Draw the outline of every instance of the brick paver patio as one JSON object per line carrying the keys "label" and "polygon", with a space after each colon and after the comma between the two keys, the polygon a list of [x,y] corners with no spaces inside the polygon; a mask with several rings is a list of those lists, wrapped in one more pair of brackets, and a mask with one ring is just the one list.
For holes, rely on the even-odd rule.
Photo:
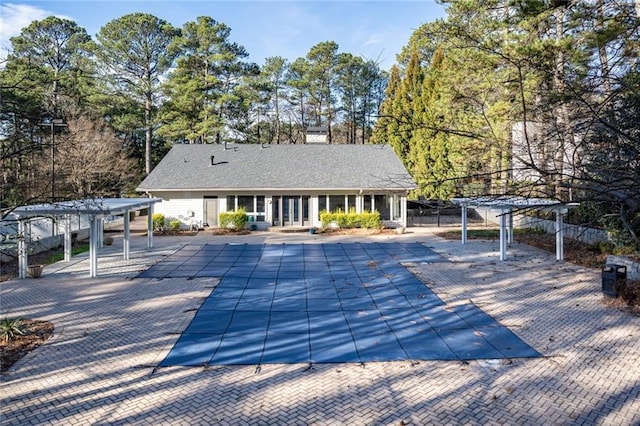
{"label": "brick paver patio", "polygon": [[471,361],[407,361],[354,364],[273,364],[241,366],[157,367],[217,282],[215,278],[133,278],[140,272],[187,243],[219,243],[228,241],[274,244],[286,242],[322,243],[329,240],[319,235],[255,233],[245,237],[158,237],[152,252],[140,250],[146,239],[134,240],[131,261],[121,261],[119,240],[100,255],[98,278],[88,278],[88,259],[80,256],[70,264],[60,263],[47,267],[41,279],[1,282],[0,317],[21,316],[52,321],[56,327],[54,338],[21,360],[2,376],[0,408],[1,424],[470,424],[591,424],[640,425],[640,318],[603,305],[599,271],[554,262],[554,256],[517,243],[509,247],[509,261],[499,262],[497,243],[472,241],[467,245],[434,237],[428,229],[410,229],[407,234],[372,237],[331,237],[330,241],[418,241],[440,253],[454,263],[416,263],[407,266],[451,307],[472,302],[506,326],[542,354],[543,358]]}

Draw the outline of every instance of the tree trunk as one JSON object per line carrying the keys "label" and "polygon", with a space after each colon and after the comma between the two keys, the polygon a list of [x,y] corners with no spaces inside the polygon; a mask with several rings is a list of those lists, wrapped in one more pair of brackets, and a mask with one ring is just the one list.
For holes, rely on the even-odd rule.
{"label": "tree trunk", "polygon": [[[603,86],[605,93],[605,97],[608,97],[611,92],[611,87],[608,56],[605,43],[598,44],[598,51],[600,59],[601,67],[601,75]],[[597,29],[600,33],[604,31],[604,9],[603,0],[598,0],[597,5]]]}
{"label": "tree trunk", "polygon": [[279,105],[279,90],[277,86],[276,85],[275,98],[275,114],[276,124],[275,122],[276,130],[275,134],[276,138],[276,144],[280,144],[281,134],[280,118]]}
{"label": "tree trunk", "polygon": [[[561,100],[556,112],[556,122],[557,128],[555,134],[557,141],[557,145],[555,149],[554,166],[555,180],[554,184],[555,188],[555,197],[560,200],[564,200],[563,193],[563,183],[565,169],[564,167],[566,147],[566,139],[572,135],[573,131],[570,124],[570,120],[566,101]],[[558,47],[554,60],[554,88],[557,93],[561,95],[565,92],[565,76],[564,72],[565,56],[560,47],[560,43],[562,39],[564,30],[565,10],[564,6],[556,8],[556,22],[555,31],[556,43]]]}
{"label": "tree trunk", "polygon": [[144,117],[145,121],[145,167],[146,175],[149,175],[152,169],[152,160],[151,156],[152,142],[152,131],[151,114],[152,102],[151,93],[146,93]]}

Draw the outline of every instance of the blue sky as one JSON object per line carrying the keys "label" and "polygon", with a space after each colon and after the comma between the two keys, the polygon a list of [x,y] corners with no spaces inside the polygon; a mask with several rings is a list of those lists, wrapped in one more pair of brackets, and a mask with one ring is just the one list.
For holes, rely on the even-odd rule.
{"label": "blue sky", "polygon": [[55,15],[73,20],[93,35],[104,25],[111,20],[133,12],[150,13],[179,27],[204,15],[226,24],[231,28],[231,41],[243,45],[250,55],[250,60],[262,65],[266,56],[282,56],[292,61],[304,55],[317,43],[330,40],[338,42],[340,52],[346,52],[378,61],[382,69],[389,69],[394,62],[396,55],[407,42],[412,32],[422,24],[445,16],[445,8],[434,0],[387,0],[351,1],[343,0],[321,1],[293,0],[246,0],[224,1],[188,0],[160,1],[148,0],[113,1],[103,0],[37,0],[21,1],[1,0],[0,47],[4,58],[10,45],[9,38],[20,33],[20,29],[32,21]]}

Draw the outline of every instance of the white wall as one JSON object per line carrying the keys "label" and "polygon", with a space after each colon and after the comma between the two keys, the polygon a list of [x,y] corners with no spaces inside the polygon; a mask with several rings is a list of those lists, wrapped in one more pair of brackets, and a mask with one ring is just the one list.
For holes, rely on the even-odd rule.
{"label": "white wall", "polygon": [[[154,205],[154,213],[159,213],[164,215],[167,220],[176,219],[180,220],[182,224],[181,227],[184,229],[188,228],[191,223],[191,220],[200,225],[204,222],[204,203],[202,194],[193,194],[189,192],[180,193],[176,192],[167,193],[153,192],[153,197],[162,198],[163,201]],[[194,214],[193,218],[188,215],[191,210]]]}
{"label": "white wall", "polygon": [[[164,200],[154,206],[154,212],[163,214],[167,220],[176,219],[181,220],[183,230],[189,227],[191,219],[200,225],[206,222],[204,216],[204,196],[218,196],[218,213],[227,211],[226,192],[212,193],[199,191],[187,192],[160,191],[150,194],[154,197]],[[318,195],[306,190],[286,191],[281,195],[310,195],[309,204],[309,217],[311,226],[320,227],[321,223],[318,217],[319,211]],[[400,211],[396,211],[394,202],[393,210],[396,217],[393,221],[383,218],[383,222],[400,224],[406,226],[406,208],[401,208]],[[272,223],[272,204],[273,200],[271,194],[258,193],[258,195],[265,195],[266,213],[266,224]],[[356,198],[357,211],[361,212],[363,203],[361,194],[354,194]],[[229,195],[255,195],[254,191],[234,191]],[[394,199],[406,203],[406,197],[402,194],[395,194]],[[322,195],[345,194],[340,191],[322,191]],[[194,217],[190,218],[187,213],[193,211]]]}

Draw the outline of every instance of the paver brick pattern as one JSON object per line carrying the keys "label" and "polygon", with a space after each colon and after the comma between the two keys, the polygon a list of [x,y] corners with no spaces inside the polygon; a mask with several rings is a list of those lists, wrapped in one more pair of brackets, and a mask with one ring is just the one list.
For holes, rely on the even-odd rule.
{"label": "paver brick pattern", "polygon": [[[507,262],[499,262],[497,243],[473,241],[466,245],[439,239],[428,232],[414,231],[401,236],[368,237],[420,242],[449,258],[453,264],[413,263],[407,266],[448,304],[475,303],[543,354],[544,358],[472,361],[375,362],[360,364],[279,364],[240,366],[172,367],[156,368],[217,282],[212,278],[132,279],[139,272],[185,244],[176,238],[156,238],[153,252],[142,252],[134,245],[130,262],[121,261],[115,247],[101,253],[98,278],[88,278],[88,261],[81,257],[70,263],[47,267],[42,278],[1,283],[0,316],[19,316],[50,320],[56,324],[55,337],[12,367],[0,384],[0,421],[3,425],[46,424],[221,424],[225,425],[296,424],[567,424],[640,425],[640,319],[602,304],[599,272],[553,261],[553,256],[522,245],[512,244]],[[258,233],[243,241],[278,244],[286,240],[310,243],[327,241],[310,235],[281,236]],[[191,243],[217,237],[192,237]]]}

